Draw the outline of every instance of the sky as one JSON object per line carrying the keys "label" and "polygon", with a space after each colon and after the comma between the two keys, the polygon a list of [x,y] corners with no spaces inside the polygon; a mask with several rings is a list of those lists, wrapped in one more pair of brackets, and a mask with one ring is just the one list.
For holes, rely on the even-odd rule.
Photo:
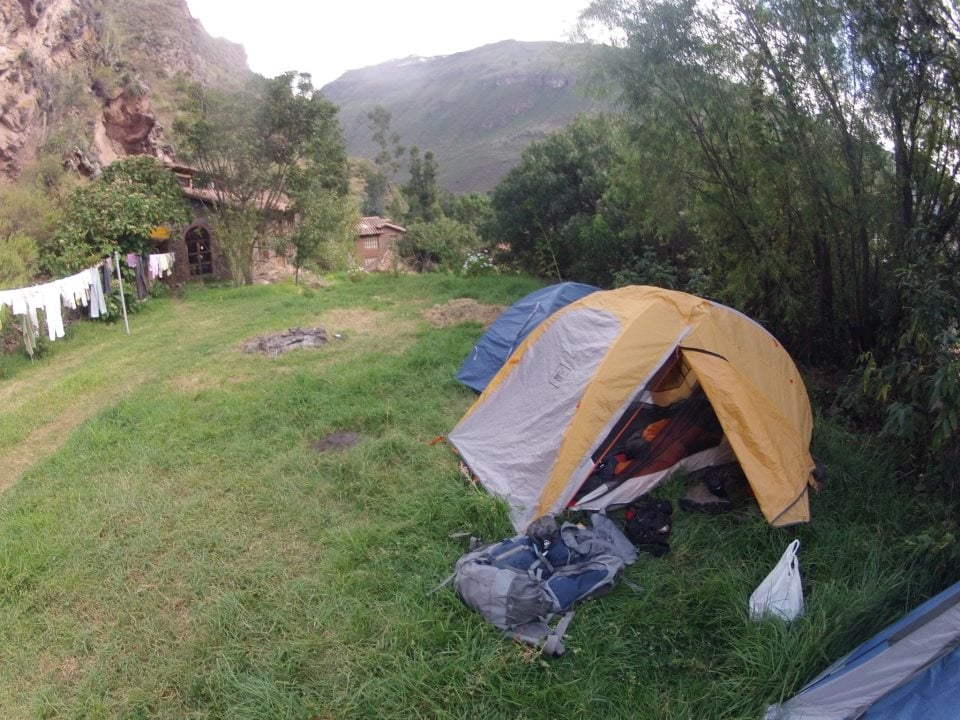
{"label": "sky", "polygon": [[272,0],[266,3],[238,2],[234,0],[186,0],[192,16],[198,19],[210,35],[225,38],[244,46],[251,70],[270,78],[289,70],[311,73],[315,87],[321,87],[349,70],[415,55],[425,57],[450,54],[509,39],[529,41],[568,40],[579,13],[591,0],[473,0],[468,3],[450,0],[341,0],[313,3],[300,0]]}

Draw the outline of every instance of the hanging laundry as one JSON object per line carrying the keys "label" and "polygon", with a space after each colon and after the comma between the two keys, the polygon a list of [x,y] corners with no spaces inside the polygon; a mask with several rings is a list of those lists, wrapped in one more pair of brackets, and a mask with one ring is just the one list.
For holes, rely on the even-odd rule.
{"label": "hanging laundry", "polygon": [[172,274],[173,272],[175,261],[175,253],[171,252],[170,253],[162,254],[159,262],[160,266],[160,272],[162,277]]}
{"label": "hanging laundry", "polygon": [[98,268],[91,268],[85,272],[88,279],[88,286],[91,294],[90,303],[90,318],[106,317],[108,313],[101,281],[101,275]]}
{"label": "hanging laundry", "polygon": [[103,295],[108,296],[112,294],[112,274],[113,270],[112,265],[112,261],[110,258],[106,258],[99,266],[101,275]]}
{"label": "hanging laundry", "polygon": [[34,354],[36,346],[35,337],[36,332],[35,327],[31,322],[28,314],[21,314],[21,331],[24,341],[24,346],[28,356],[32,358]]}
{"label": "hanging laundry", "polygon": [[149,270],[149,278],[154,279],[164,277],[172,273],[173,266],[175,257],[175,253],[162,253],[160,254],[152,254],[148,256]]}
{"label": "hanging laundry", "polygon": [[65,333],[62,311],[64,306],[74,311],[79,306],[90,307],[90,316],[94,318],[108,315],[101,277],[104,262],[68,277],[42,284],[18,289],[0,290],[0,305],[8,307],[12,315],[20,316],[19,324],[27,353],[32,357],[36,349],[36,340],[41,332],[38,312],[42,311],[49,341],[64,337]]}
{"label": "hanging laundry", "polygon": [[88,276],[89,270],[85,270],[68,277],[60,281],[61,287],[61,295],[64,305],[74,311],[79,306],[85,307],[88,305],[89,283]]}
{"label": "hanging laundry", "polygon": [[56,281],[41,286],[41,295],[43,304],[44,316],[46,321],[48,337],[50,341],[64,337],[64,327],[61,310],[62,306],[60,283]]}
{"label": "hanging laundry", "polygon": [[135,275],[136,293],[139,300],[143,300],[147,298],[149,294],[149,284],[147,271],[149,266],[149,262],[146,255],[142,255],[138,260],[135,269]]}

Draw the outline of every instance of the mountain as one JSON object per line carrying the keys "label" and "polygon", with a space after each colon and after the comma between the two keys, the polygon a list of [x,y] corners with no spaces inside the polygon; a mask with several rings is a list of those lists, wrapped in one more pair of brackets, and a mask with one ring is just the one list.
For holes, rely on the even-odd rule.
{"label": "mountain", "polygon": [[[518,162],[522,151],[532,142],[568,125],[578,114],[598,112],[603,102],[588,95],[591,73],[601,50],[595,46],[554,42],[522,42],[510,40],[451,55],[428,58],[413,57],[350,71],[321,89],[326,96],[340,107],[340,118],[349,154],[371,160],[379,150],[373,141],[367,114],[380,104],[391,113],[391,130],[398,133],[404,147],[417,146],[421,153],[432,150],[439,165],[439,180],[443,189],[456,193],[491,190],[505,173]],[[403,180],[406,174],[402,168],[398,177]]]}
{"label": "mountain", "polygon": [[76,169],[89,174],[118,156],[134,153],[167,154],[162,127],[171,120],[185,79],[223,87],[242,82],[251,75],[242,46],[222,39],[211,38],[189,11],[185,0],[0,0],[0,113],[0,179],[15,180],[23,166],[37,156],[38,150],[68,158]]}

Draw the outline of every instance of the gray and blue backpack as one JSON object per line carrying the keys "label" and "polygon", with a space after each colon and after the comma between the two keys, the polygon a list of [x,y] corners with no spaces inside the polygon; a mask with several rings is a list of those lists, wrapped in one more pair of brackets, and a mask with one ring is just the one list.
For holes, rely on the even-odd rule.
{"label": "gray and blue backpack", "polygon": [[[562,639],[572,617],[572,607],[581,600],[606,594],[613,589],[616,579],[626,565],[634,563],[637,551],[608,517],[597,513],[591,517],[591,530],[568,522],[559,527],[552,518],[543,518],[533,523],[527,533],[474,549],[457,560],[452,578],[456,592],[465,603],[510,637],[541,648],[545,654],[560,655],[565,651]],[[553,628],[549,623],[559,617]]]}

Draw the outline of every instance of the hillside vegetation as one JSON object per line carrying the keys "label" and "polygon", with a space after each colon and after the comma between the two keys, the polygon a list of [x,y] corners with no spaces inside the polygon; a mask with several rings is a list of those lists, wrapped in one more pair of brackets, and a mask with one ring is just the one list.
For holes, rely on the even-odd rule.
{"label": "hillside vegetation", "polygon": [[349,154],[370,159],[378,152],[367,115],[379,104],[392,115],[392,127],[405,145],[433,151],[439,163],[441,188],[456,193],[490,190],[505,173],[519,161],[520,154],[530,143],[564,127],[579,114],[597,112],[603,103],[588,93],[591,69],[602,50],[594,46],[549,42],[519,42],[510,40],[442,57],[405,59],[351,71],[322,88],[323,93],[340,107],[340,119]]}

